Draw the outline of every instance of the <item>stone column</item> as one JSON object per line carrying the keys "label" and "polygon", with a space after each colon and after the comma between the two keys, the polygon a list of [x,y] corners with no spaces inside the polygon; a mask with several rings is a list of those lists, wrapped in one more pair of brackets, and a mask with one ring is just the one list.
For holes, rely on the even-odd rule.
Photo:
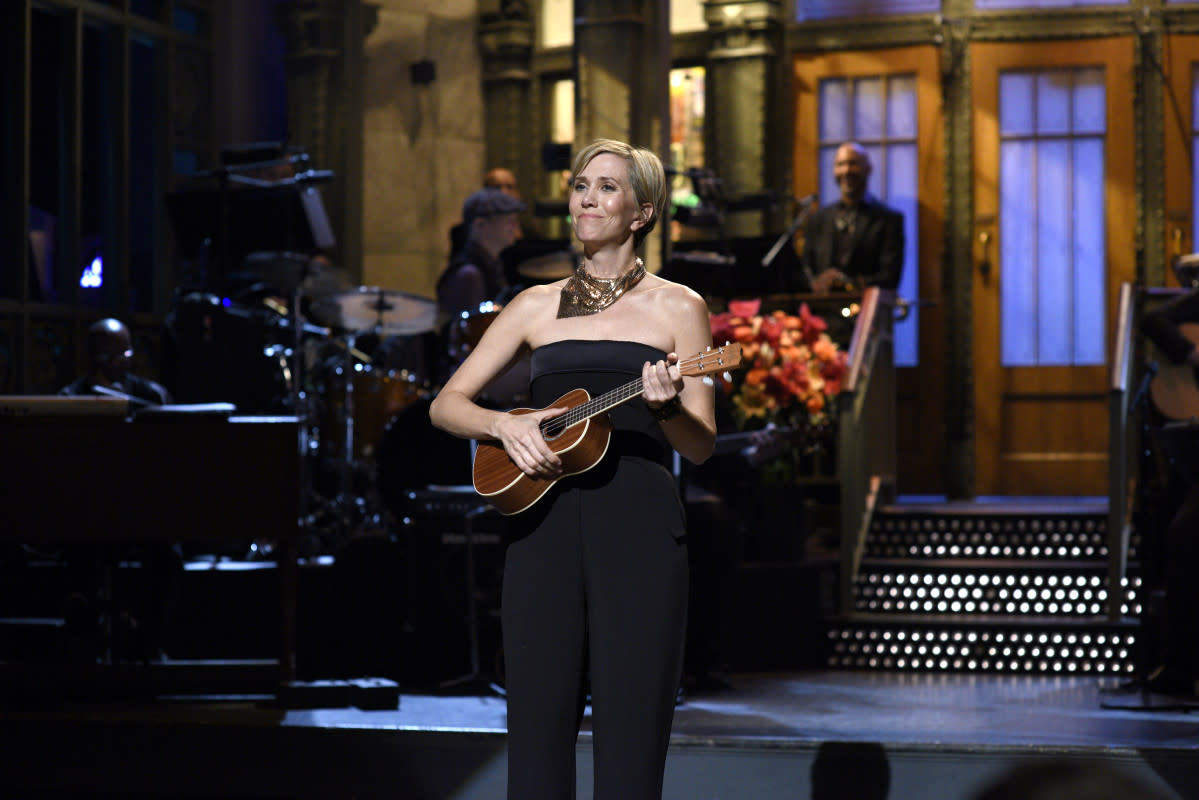
{"label": "stone column", "polygon": [[530,61],[533,49],[534,28],[528,5],[517,2],[503,3],[499,14],[482,18],[480,25],[480,49],[482,58],[483,102],[487,123],[485,132],[486,142],[485,169],[504,167],[511,169],[516,176],[523,198],[537,197],[539,164],[534,161],[539,150],[529,146],[530,140],[539,141],[542,128],[539,111],[532,106]]}
{"label": "stone column", "polygon": [[[784,157],[790,145],[785,139],[785,104],[779,96],[779,58],[783,28],[780,0],[704,0],[705,17],[712,40],[706,59],[708,107],[711,111],[707,120],[707,166],[720,178],[727,193],[738,196],[772,190],[785,197],[790,187],[784,170],[768,175],[766,165],[790,162]],[[727,215],[724,232],[731,237],[761,236],[765,233],[766,212],[743,212]]]}
{"label": "stone column", "polygon": [[[596,138],[612,138],[647,147],[665,157],[669,149],[669,76],[671,47],[668,0],[575,0],[576,116],[575,151]],[[646,242],[644,256],[648,271],[657,272],[665,261],[669,241],[667,220],[660,220]]]}
{"label": "stone column", "polygon": [[357,224],[347,224],[361,216],[361,143],[352,134],[360,128],[362,109],[359,74],[363,39],[373,23],[375,7],[359,0],[296,0],[276,6],[277,21],[286,41],[288,144],[305,147],[312,169],[333,171],[336,179],[322,186],[322,195],[337,241],[341,260],[355,273],[361,270],[361,232]]}

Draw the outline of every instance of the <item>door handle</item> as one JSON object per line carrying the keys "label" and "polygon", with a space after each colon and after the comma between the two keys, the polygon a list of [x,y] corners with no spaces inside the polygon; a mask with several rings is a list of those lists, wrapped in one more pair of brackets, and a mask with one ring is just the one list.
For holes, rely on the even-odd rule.
{"label": "door handle", "polygon": [[984,280],[989,279],[992,268],[990,256],[990,246],[993,236],[989,230],[984,230],[978,233],[978,240],[981,247],[981,258],[978,265],[979,271]]}

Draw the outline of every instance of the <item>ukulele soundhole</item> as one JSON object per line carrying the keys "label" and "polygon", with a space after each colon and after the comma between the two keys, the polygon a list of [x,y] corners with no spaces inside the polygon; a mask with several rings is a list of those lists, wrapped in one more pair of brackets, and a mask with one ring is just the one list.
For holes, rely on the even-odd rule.
{"label": "ukulele soundhole", "polygon": [[552,441],[560,437],[565,431],[568,426],[565,422],[551,421],[542,428],[543,437],[548,441]]}

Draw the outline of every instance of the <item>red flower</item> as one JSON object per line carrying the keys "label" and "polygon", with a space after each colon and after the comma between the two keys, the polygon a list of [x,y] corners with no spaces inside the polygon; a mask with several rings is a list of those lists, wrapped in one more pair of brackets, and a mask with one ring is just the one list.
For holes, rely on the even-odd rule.
{"label": "red flower", "polygon": [[811,313],[809,306],[804,302],[799,309],[799,316],[802,322],[802,326],[804,341],[810,344],[817,342],[820,338],[821,334],[827,331],[828,325],[822,318]]}
{"label": "red flower", "polygon": [[827,424],[836,407],[833,401],[839,392],[848,357],[827,334],[828,324],[805,304],[801,305],[796,316],[778,310],[762,316],[760,300],[731,301],[728,311],[712,315],[710,321],[714,344],[719,345],[732,341],[741,342],[743,369],[733,372],[731,380],[719,379],[722,389],[728,392],[743,425],[752,418],[798,426]]}

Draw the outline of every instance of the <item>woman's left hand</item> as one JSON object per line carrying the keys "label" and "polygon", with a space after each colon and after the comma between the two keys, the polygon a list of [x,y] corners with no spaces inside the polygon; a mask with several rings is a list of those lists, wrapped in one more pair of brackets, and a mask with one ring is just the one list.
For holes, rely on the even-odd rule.
{"label": "woman's left hand", "polygon": [[653,409],[657,409],[669,402],[681,393],[684,384],[682,376],[677,366],[678,358],[677,353],[669,353],[666,359],[654,363],[646,362],[643,366],[642,380],[644,389],[644,400]]}

